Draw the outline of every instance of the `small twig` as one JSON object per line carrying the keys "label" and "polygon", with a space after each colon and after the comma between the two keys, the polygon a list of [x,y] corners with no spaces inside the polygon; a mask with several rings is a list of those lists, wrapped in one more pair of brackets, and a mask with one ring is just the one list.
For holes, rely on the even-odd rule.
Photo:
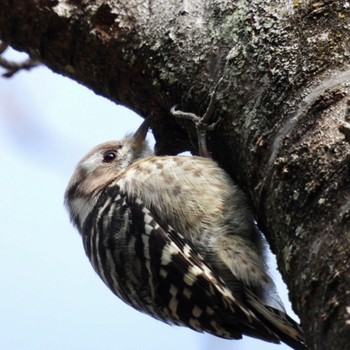
{"label": "small twig", "polygon": [[15,74],[21,70],[29,70],[42,64],[40,63],[42,62],[30,58],[22,62],[16,62],[10,61],[2,57],[0,57],[0,67],[5,68],[6,72],[2,74],[3,77],[8,78],[12,77]]}
{"label": "small twig", "polygon": [[40,61],[29,58],[26,60],[22,62],[16,62],[8,60],[5,58],[1,56],[6,50],[9,46],[8,43],[4,42],[0,42],[0,67],[4,68],[7,71],[1,75],[4,77],[9,78],[11,77],[19,71],[22,70],[29,70],[41,64],[41,62]]}

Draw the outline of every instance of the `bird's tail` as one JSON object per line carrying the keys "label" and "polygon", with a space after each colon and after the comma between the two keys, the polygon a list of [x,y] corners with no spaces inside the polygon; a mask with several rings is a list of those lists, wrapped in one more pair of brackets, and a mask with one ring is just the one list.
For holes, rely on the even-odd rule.
{"label": "bird's tail", "polygon": [[296,322],[285,313],[284,312],[263,304],[261,302],[250,290],[246,289],[246,293],[247,301],[255,312],[257,317],[266,324],[268,324],[270,329],[279,337],[281,341],[285,343],[295,350],[306,350],[307,347],[304,341],[303,331],[297,322]]}

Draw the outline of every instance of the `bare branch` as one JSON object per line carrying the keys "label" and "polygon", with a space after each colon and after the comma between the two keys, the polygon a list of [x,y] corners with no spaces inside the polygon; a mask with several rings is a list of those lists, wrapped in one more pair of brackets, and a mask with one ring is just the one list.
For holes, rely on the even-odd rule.
{"label": "bare branch", "polygon": [[6,78],[7,78],[11,77],[21,70],[29,70],[38,66],[41,65],[41,62],[37,60],[29,58],[22,62],[19,62],[11,61],[3,57],[4,52],[9,48],[9,47],[8,43],[4,42],[0,42],[0,67],[4,68],[7,71],[1,75]]}

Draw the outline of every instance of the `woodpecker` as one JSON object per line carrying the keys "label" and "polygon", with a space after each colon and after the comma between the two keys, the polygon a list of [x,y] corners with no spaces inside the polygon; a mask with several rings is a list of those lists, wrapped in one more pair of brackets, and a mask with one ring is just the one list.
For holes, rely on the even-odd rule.
{"label": "woodpecker", "polygon": [[294,349],[305,349],[302,331],[298,324],[286,314],[275,291],[274,283],[268,273],[264,257],[265,243],[254,221],[254,216],[245,196],[223,169],[211,158],[180,156],[154,156],[146,140],[149,123],[147,118],[135,133],[120,140],[107,142],[92,149],[78,164],[65,193],[65,203],[73,224],[81,234],[85,251],[94,269],[111,291],[132,307],[166,323],[188,327],[199,332],[205,332],[227,339],[239,339],[244,335],[275,343],[284,342]]}

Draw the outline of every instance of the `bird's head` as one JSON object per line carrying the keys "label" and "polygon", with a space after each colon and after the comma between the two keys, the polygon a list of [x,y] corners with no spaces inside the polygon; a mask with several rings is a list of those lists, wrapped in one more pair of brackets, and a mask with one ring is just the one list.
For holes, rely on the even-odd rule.
{"label": "bird's head", "polygon": [[149,147],[146,137],[149,126],[149,121],[147,118],[134,134],[125,136],[121,141],[110,141],[99,145],[92,149],[78,164],[70,180],[65,193],[65,202],[73,222],[75,224],[81,223],[83,218],[85,219],[91,206],[95,203],[101,190],[117,178],[119,174],[133,163],[142,158],[153,155]]}

